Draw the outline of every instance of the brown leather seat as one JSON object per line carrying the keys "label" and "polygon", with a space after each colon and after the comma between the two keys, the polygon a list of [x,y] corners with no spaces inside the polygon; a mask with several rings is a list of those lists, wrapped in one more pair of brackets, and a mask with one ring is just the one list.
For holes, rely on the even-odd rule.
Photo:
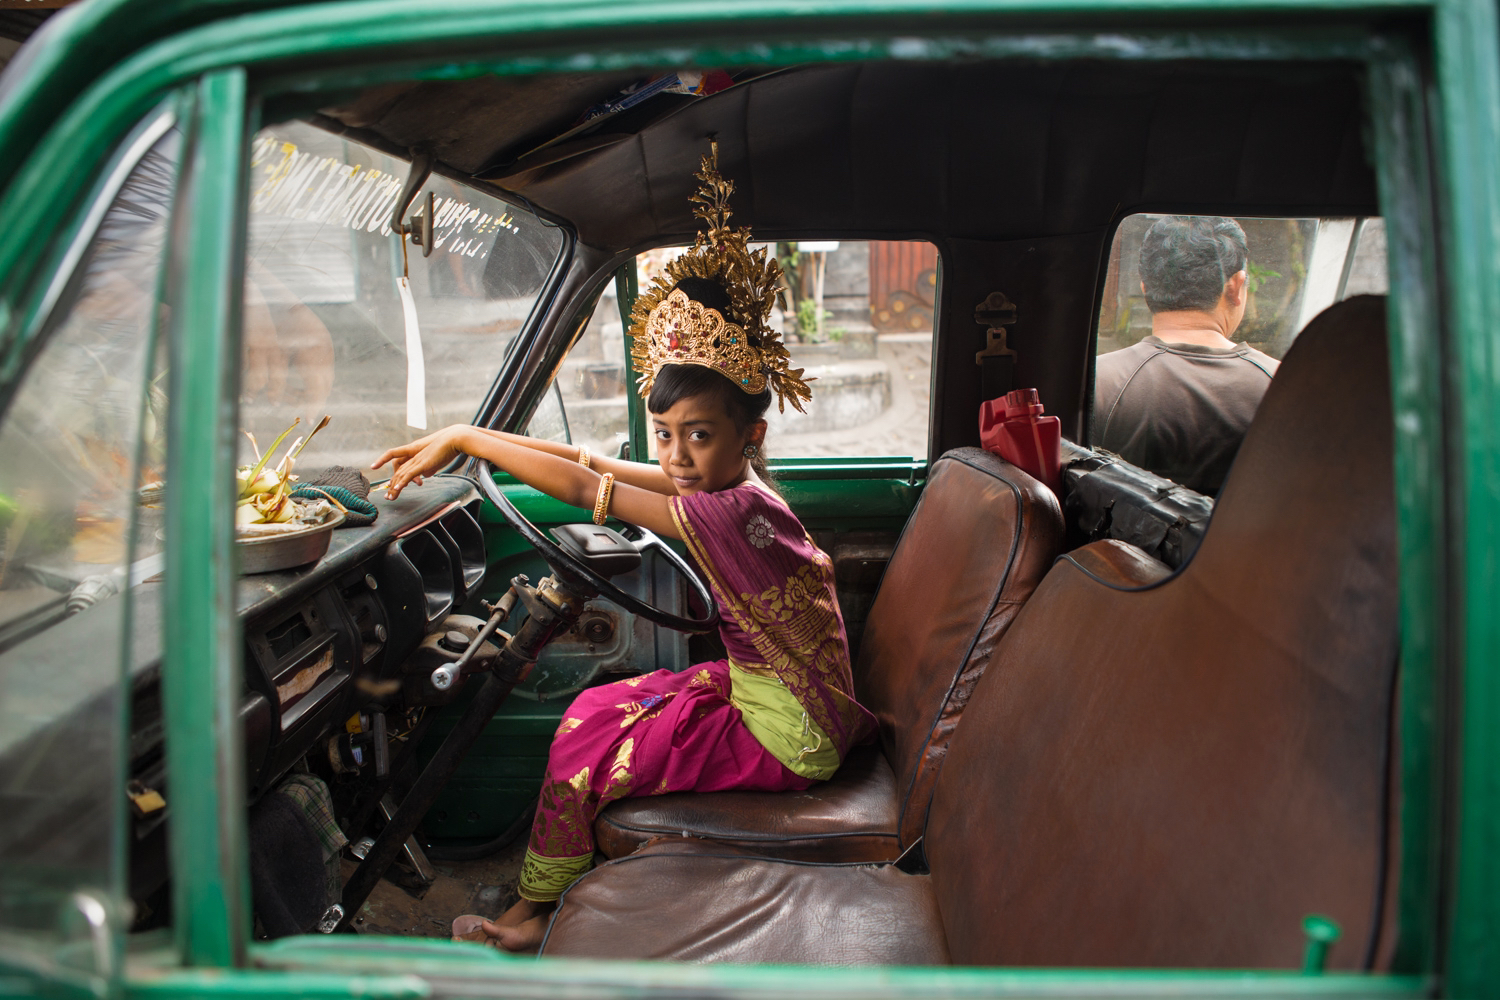
{"label": "brown leather seat", "polygon": [[[1085,966],[1296,967],[1303,956],[1302,918],[1314,912],[1334,918],[1344,931],[1329,957],[1332,968],[1383,967],[1392,927],[1382,918],[1393,899],[1390,764],[1398,640],[1391,420],[1383,299],[1363,296],[1327,310],[1300,336],[1261,405],[1198,553],[1176,574],[1123,542],[1096,542],[1058,561],[1019,616],[968,705],[938,780],[924,842],[931,875],[906,875],[889,865],[828,865],[749,859],[710,843],[656,845],[590,873],[565,893],[543,954],[750,961],[896,962],[941,960],[936,935],[957,964]],[[890,921],[916,940],[911,954],[891,939]]]}
{"label": "brown leather seat", "polygon": [[955,725],[1002,636],[1059,551],[1064,527],[1056,497],[1031,477],[986,451],[968,448],[951,451],[934,464],[922,496],[893,554],[870,614],[859,662],[855,665],[856,695],[879,719],[879,746],[855,748],[834,778],[801,793],[680,794],[622,800],[607,807],[595,823],[599,850],[612,858],[627,855],[649,839],[664,836],[705,837],[785,858],[836,861],[891,860],[922,835],[936,777]]}
{"label": "brown leather seat", "polygon": [[[706,841],[664,837],[628,857],[612,861],[570,889],[542,947],[542,954],[624,959],[829,965],[946,965],[949,958],[929,877],[905,874],[892,864],[816,863],[758,857],[748,850]],[[691,900],[691,913],[677,907],[679,900]]]}

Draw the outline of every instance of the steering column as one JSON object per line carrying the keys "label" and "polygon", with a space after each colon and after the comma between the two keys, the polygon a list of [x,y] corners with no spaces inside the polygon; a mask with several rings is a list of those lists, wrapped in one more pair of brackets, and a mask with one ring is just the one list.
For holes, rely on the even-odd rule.
{"label": "steering column", "polygon": [[[508,593],[493,605],[486,605],[491,617],[456,661],[437,668],[429,679],[435,688],[446,691],[472,669],[488,674],[462,716],[377,837],[344,888],[341,917],[335,929],[347,928],[456,770],[460,762],[513,689],[529,675],[547,642],[576,625],[588,601],[601,594],[625,609],[673,630],[704,633],[718,626],[717,608],[706,585],[686,561],[647,529],[626,525],[635,539],[596,525],[563,525],[554,530],[554,543],[519,512],[495,483],[490,464],[480,459],[475,465],[480,488],[509,524],[548,561],[553,573],[532,586],[525,576],[514,577]],[[637,599],[611,582],[611,577],[639,568],[644,552],[658,551],[689,585],[703,613],[687,617]],[[500,629],[518,602],[527,614],[513,636]],[[476,661],[476,653],[495,635],[504,639],[499,655]]]}

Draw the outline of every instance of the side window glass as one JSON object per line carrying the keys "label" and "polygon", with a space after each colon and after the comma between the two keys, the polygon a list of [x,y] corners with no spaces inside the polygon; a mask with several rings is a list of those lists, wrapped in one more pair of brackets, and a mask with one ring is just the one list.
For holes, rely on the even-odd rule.
{"label": "side window glass", "polygon": [[538,405],[525,433],[538,438],[587,446],[596,454],[618,455],[629,438],[629,391],[622,326],[613,280],[607,284],[583,333],[570,350],[551,389]]}
{"label": "side window glass", "polygon": [[[769,321],[788,347],[792,365],[816,380],[806,413],[770,407],[767,445],[769,460],[886,457],[926,459],[929,425],[933,330],[938,269],[937,249],[926,242],[803,242],[766,245],[782,264],[786,276],[783,291]],[[605,289],[586,328],[564,362],[556,384],[571,441],[601,453],[618,454],[629,433],[629,394],[636,390],[627,384],[626,343],[612,282]],[[682,252],[681,248],[659,248],[637,257],[638,282],[645,289]],[[563,422],[553,401],[542,400],[527,430],[530,435],[561,441]]]}
{"label": "side window glass", "polygon": [[555,382],[550,390],[545,394],[534,412],[525,432],[528,436],[543,440],[569,444],[574,443],[568,418],[567,409],[562,396],[560,382]]}
{"label": "side window glass", "polygon": [[1218,492],[1261,399],[1295,338],[1319,312],[1353,294],[1386,293],[1385,230],[1381,218],[1228,218],[1139,214],[1126,218],[1115,232],[1099,317],[1091,444],[1210,497]]}
{"label": "side window glass", "polygon": [[166,404],[153,339],[165,309],[158,296],[181,138],[166,119],[155,119],[129,144],[118,182],[105,189],[105,209],[51,318],[46,341],[0,420],[0,793],[0,956],[99,994],[117,972],[118,934],[128,918],[118,851],[126,802],[123,719],[126,671],[143,665],[127,661],[127,605],[134,600],[141,632],[151,630],[152,580],[160,571]]}
{"label": "side window glass", "polygon": [[[790,352],[792,368],[804,368],[814,394],[804,413],[772,406],[768,414],[767,456],[773,464],[778,460],[898,457],[921,460],[927,458],[934,321],[939,265],[935,246],[915,241],[801,241],[766,245],[786,272],[783,291],[769,319]],[[644,289],[682,251],[678,248],[661,248],[638,256],[638,279]]]}
{"label": "side window glass", "polygon": [[936,248],[926,242],[805,241],[779,244],[775,249],[786,275],[782,308],[773,312],[773,324],[779,321],[794,367],[802,367],[819,381],[813,384],[813,398],[805,413],[770,411],[769,458],[836,458],[870,456],[926,458],[929,424],[931,367],[938,266]]}

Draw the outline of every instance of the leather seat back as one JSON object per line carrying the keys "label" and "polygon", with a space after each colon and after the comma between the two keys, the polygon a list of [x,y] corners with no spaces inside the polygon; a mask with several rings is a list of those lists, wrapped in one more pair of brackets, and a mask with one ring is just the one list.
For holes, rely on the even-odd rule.
{"label": "leather seat back", "polygon": [[884,576],[868,620],[855,675],[857,698],[878,717],[880,742],[896,776],[901,844],[905,848],[922,835],[936,778],[958,719],[1003,635],[1060,550],[1063,528],[1060,506],[1051,491],[1014,466],[981,449],[963,448],[948,452],[934,464],[918,507],[911,516]]}
{"label": "leather seat back", "polygon": [[1018,617],[965,712],[935,792],[926,846],[952,959],[964,965],[1297,967],[1304,951],[1303,918],[1316,912],[1334,918],[1344,933],[1329,955],[1332,968],[1379,966],[1391,928],[1381,916],[1393,894],[1390,778],[1398,613],[1391,414],[1384,298],[1362,297],[1335,306],[1314,320],[1294,345],[1260,406],[1197,554],[1177,574],[1122,541],[1098,541],[1060,559]]}

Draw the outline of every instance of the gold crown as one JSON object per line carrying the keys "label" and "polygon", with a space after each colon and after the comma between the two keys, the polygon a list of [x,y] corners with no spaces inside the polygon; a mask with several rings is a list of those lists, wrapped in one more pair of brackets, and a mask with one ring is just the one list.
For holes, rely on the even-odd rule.
{"label": "gold crown", "polygon": [[[730,229],[728,200],[735,187],[718,173],[716,141],[711,141],[711,152],[703,158],[697,175],[701,185],[690,200],[697,204],[693,214],[707,223],[707,231],[699,234],[691,248],[672,262],[637,299],[631,315],[632,357],[642,397],[647,397],[662,366],[669,364],[695,365],[716,370],[748,394],[759,394],[769,386],[778,396],[778,409],[784,411],[788,399],[799,412],[811,395],[802,369],[789,369],[790,357],[778,334],[766,324],[781,283],[782,270],[765,249],[749,250],[750,229]],[[675,285],[689,277],[713,281],[729,296],[731,321],[723,312],[694,301]]]}

